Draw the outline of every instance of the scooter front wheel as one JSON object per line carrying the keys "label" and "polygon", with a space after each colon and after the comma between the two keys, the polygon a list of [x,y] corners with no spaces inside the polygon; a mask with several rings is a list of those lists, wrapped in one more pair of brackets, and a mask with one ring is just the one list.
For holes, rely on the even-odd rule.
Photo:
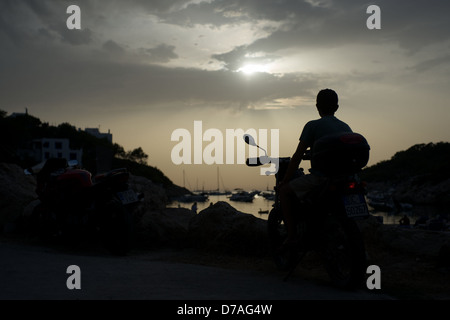
{"label": "scooter front wheel", "polygon": [[278,269],[285,271],[290,269],[297,263],[298,257],[293,248],[286,248],[283,250],[281,250],[282,245],[287,237],[287,232],[286,227],[284,223],[282,214],[279,209],[273,208],[269,214],[268,219],[268,227],[269,249],[273,260]]}

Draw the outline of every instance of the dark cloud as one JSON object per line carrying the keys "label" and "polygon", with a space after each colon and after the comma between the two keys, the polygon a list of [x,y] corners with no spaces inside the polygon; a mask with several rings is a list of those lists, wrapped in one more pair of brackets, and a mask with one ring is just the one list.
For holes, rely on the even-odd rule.
{"label": "dark cloud", "polygon": [[[167,23],[183,26],[208,25],[219,27],[229,24],[237,24],[261,21],[271,21],[279,23],[280,27],[272,34],[253,45],[266,50],[275,50],[295,46],[309,46],[333,44],[343,45],[350,42],[361,41],[371,41],[372,36],[368,34],[365,24],[367,17],[365,10],[369,4],[351,0],[334,1],[264,0],[222,0],[204,1],[198,3],[186,0],[159,0],[148,1],[140,0],[126,1],[110,1],[104,5],[87,0],[79,1],[28,0],[20,1],[3,0],[0,5],[3,27],[7,16],[11,17],[9,22],[18,21],[26,25],[31,13],[41,21],[43,27],[58,33],[66,41],[72,44],[89,43],[92,39],[93,28],[83,34],[65,33],[65,10],[69,4],[78,4],[82,9],[83,19],[98,15],[108,15],[108,12],[102,12],[102,7],[109,9],[115,7],[118,12],[133,8],[142,9]],[[384,41],[394,41],[411,50],[417,50],[424,46],[449,39],[450,20],[447,16],[450,3],[445,0],[424,1],[420,0],[413,1],[401,0],[396,1],[380,0],[375,3],[380,6],[382,13],[382,29],[379,33]],[[11,37],[17,39],[17,33]]]}
{"label": "dark cloud", "polygon": [[103,49],[112,54],[117,54],[121,55],[121,54],[125,53],[125,49],[113,40],[107,40],[102,46]]}
{"label": "dark cloud", "polygon": [[93,38],[93,32],[88,28],[84,28],[80,30],[68,30],[67,28],[63,28],[58,30],[63,42],[66,42],[72,45],[86,45],[92,42]]}
{"label": "dark cloud", "polygon": [[[3,0],[0,9],[0,24],[4,33],[8,36],[9,40],[17,46],[29,45],[31,42],[35,42],[43,39],[50,40],[58,39],[64,43],[76,46],[90,44],[93,40],[94,32],[89,27],[85,27],[80,30],[67,30],[66,21],[69,16],[66,12],[68,6],[75,3],[66,0],[60,1],[44,0],[40,1],[32,0],[17,1]],[[85,1],[74,1],[82,4],[82,13],[89,10],[90,6],[87,0]]]}
{"label": "dark cloud", "polygon": [[142,47],[141,51],[147,55],[148,55],[149,60],[153,63],[166,63],[170,61],[171,60],[176,59],[179,57],[178,56],[175,52],[175,46],[165,44],[161,44],[153,48],[143,49]]}
{"label": "dark cloud", "polygon": [[[317,79],[313,76],[293,74],[282,77],[266,74],[254,74],[251,80],[239,73],[222,70],[213,71],[185,68],[171,68],[159,66],[117,62],[103,59],[72,59],[70,53],[61,51],[50,55],[42,52],[35,58],[19,56],[9,61],[9,65],[3,71],[0,84],[0,94],[4,103],[11,105],[38,105],[43,107],[51,105],[70,108],[77,106],[80,110],[93,108],[117,110],[125,107],[138,106],[156,107],[161,104],[179,105],[187,101],[195,101],[202,105],[214,106],[226,104],[241,107],[309,93],[317,86]],[[104,46],[117,47],[112,41]]]}
{"label": "dark cloud", "polygon": [[[179,10],[192,1],[189,0],[150,0],[152,1],[144,0],[135,0],[131,1],[128,1],[126,5],[129,6],[137,5],[146,10],[150,13],[157,14],[161,14],[168,13]],[[119,0],[119,2],[124,2]]]}
{"label": "dark cloud", "polygon": [[[421,49],[433,44],[437,44],[450,40],[450,20],[446,17],[450,7],[450,2],[439,0],[433,2],[419,1],[392,1],[382,0],[377,2],[381,9],[382,30],[371,31],[366,28],[366,21],[369,16],[366,11],[368,5],[352,1],[329,1],[330,5],[319,7],[313,7],[304,2],[296,1],[243,1],[242,6],[238,6],[239,1],[226,1],[229,7],[238,7],[245,13],[244,17],[251,17],[255,19],[271,19],[282,23],[280,27],[268,35],[243,46],[239,46],[228,52],[215,55],[211,57],[222,62],[231,69],[239,68],[249,55],[253,53],[264,53],[268,57],[283,49],[295,49],[299,52],[318,49],[327,49],[349,45],[377,45],[396,44],[411,54],[417,52]],[[222,8],[222,1],[213,1],[210,6],[216,4]]]}
{"label": "dark cloud", "polygon": [[0,37],[3,49],[7,44],[12,44],[16,46],[20,46],[32,39],[32,36],[28,21],[32,20],[29,10],[27,10],[25,3],[20,3],[17,1],[9,1],[5,0],[0,2]]}
{"label": "dark cloud", "polygon": [[450,65],[450,55],[444,55],[446,56],[441,56],[423,61],[422,61],[412,68],[414,70],[418,72],[424,72],[438,67],[444,65]]}
{"label": "dark cloud", "polygon": [[[261,20],[280,21],[289,21],[295,19],[302,19],[317,11],[323,11],[324,9],[320,7],[315,7],[308,3],[303,1],[293,0],[281,0],[277,1],[269,0],[216,0],[214,1],[206,1],[198,3],[192,3],[182,6],[178,6],[178,9],[172,5],[173,10],[156,12],[153,5],[148,8],[153,13],[161,17],[165,22],[185,26],[192,26],[198,24],[219,27],[227,24],[238,23]],[[181,1],[173,1],[179,4]]]}
{"label": "dark cloud", "polygon": [[[155,106],[159,104],[177,104],[188,101],[211,106],[228,104],[242,107],[305,95],[312,96],[321,82],[321,76],[317,74],[304,75],[294,72],[281,76],[261,73],[252,75],[251,80],[234,71],[247,63],[266,64],[282,58],[280,52],[288,48],[298,52],[309,50],[322,50],[349,45],[398,45],[412,55],[428,46],[450,40],[450,20],[447,16],[449,2],[442,0],[428,1],[376,1],[382,11],[382,30],[370,31],[366,28],[367,4],[349,0],[336,1],[262,0],[221,0],[198,2],[179,0],[143,1],[145,0],[96,2],[86,0],[80,1],[29,0],[19,1],[2,0],[0,4],[0,64],[2,68],[0,92],[4,103],[13,105],[38,104],[44,106],[83,106],[87,108],[120,108],[124,106]],[[95,29],[95,23],[109,22],[128,9],[130,13],[143,11],[158,20],[159,26],[171,24],[186,31],[198,25],[208,26],[217,31],[230,25],[238,26],[246,24],[256,34],[262,27],[265,35],[225,51],[216,53],[210,57],[226,66],[223,70],[208,71],[187,67],[169,67],[170,63],[184,55],[181,44],[169,44],[172,39],[151,39],[151,34],[134,48],[124,41],[109,34],[102,34]],[[66,25],[66,7],[71,4],[78,4],[82,10],[82,30],[67,30]],[[425,71],[449,62],[448,54],[439,52],[415,66],[415,71]],[[164,68],[155,64],[168,64]],[[207,61],[197,63],[206,65]]]}
{"label": "dark cloud", "polygon": [[369,4],[351,0],[336,1],[260,0],[216,0],[190,4],[171,11],[152,11],[167,23],[191,27],[197,24],[219,27],[229,24],[236,24],[268,20],[280,23],[280,27],[272,32],[267,36],[247,45],[246,50],[241,47],[236,48],[235,52],[214,56],[221,61],[228,58],[234,58],[225,62],[232,64],[233,60],[240,59],[244,56],[237,57],[238,52],[245,54],[256,52],[274,52],[278,50],[289,48],[298,48],[302,50],[313,48],[326,48],[351,44],[378,44],[395,43],[411,52],[415,52],[426,46],[450,39],[450,20],[447,16],[450,9],[450,4],[447,0],[425,1],[421,0],[413,1],[401,0],[397,1],[381,0],[376,3],[381,9],[382,30],[371,32],[366,27],[366,21],[368,17],[366,10]]}

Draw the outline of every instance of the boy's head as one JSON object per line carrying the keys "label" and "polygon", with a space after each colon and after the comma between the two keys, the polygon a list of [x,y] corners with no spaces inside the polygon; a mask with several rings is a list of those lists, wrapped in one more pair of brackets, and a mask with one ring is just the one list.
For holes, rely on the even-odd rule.
{"label": "boy's head", "polygon": [[323,89],[318,93],[316,101],[316,105],[320,115],[333,115],[337,110],[339,106],[338,103],[338,97],[337,93],[333,90],[329,89]]}

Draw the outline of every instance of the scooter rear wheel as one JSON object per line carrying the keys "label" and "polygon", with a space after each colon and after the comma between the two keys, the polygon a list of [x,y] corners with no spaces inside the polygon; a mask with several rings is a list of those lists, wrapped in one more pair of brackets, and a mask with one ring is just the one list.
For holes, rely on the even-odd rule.
{"label": "scooter rear wheel", "polygon": [[328,274],[334,284],[338,287],[346,289],[354,289],[360,287],[364,281],[365,269],[367,265],[366,259],[365,248],[363,238],[358,227],[354,221],[350,219],[339,219],[335,217],[329,217],[325,222],[322,235],[323,242],[321,250],[324,264]]}

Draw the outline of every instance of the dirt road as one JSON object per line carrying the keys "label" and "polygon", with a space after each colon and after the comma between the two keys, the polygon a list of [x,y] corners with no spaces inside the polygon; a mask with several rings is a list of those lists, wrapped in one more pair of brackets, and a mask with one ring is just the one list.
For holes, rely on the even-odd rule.
{"label": "dirt road", "polygon": [[[7,242],[3,241],[0,245],[0,299],[65,299],[110,299],[121,300],[125,299],[168,300],[239,300],[243,299],[260,300],[290,300],[323,299],[358,300],[391,299],[388,295],[367,291],[346,292],[327,286],[315,284],[295,277],[284,283],[278,273],[269,274],[252,270],[238,270],[176,262],[172,262],[174,252],[152,252],[134,253],[126,257],[114,257],[107,254],[66,253],[52,248]],[[66,281],[76,273],[67,273],[67,268],[72,265],[80,267],[79,278],[80,289],[69,290]]]}

